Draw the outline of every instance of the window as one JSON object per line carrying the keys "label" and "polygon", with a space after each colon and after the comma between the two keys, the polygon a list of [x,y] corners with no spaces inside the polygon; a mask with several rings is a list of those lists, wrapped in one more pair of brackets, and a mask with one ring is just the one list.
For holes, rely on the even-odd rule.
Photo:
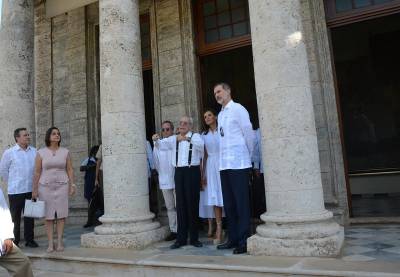
{"label": "window", "polygon": [[400,0],[324,0],[326,13],[327,23],[329,27],[334,27],[350,23],[364,20],[382,16],[392,14],[400,11]]}
{"label": "window", "polygon": [[141,42],[141,47],[143,70],[149,69],[152,67],[151,52],[151,45],[150,24],[150,18],[149,14],[145,14],[140,16],[140,22]]}
{"label": "window", "polygon": [[225,50],[251,44],[248,4],[248,0],[198,0],[196,16],[199,53],[201,55],[219,52],[223,49]]}

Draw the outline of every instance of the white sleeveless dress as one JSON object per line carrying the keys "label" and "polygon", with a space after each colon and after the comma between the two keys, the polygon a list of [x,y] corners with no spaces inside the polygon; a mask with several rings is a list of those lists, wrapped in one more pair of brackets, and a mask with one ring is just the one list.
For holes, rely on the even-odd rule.
{"label": "white sleeveless dress", "polygon": [[199,215],[202,218],[215,218],[213,206],[223,207],[223,200],[219,168],[219,134],[217,131],[213,132],[209,131],[206,135],[202,135],[205,145],[206,150],[208,155],[205,167],[205,172],[207,180],[207,185],[204,190],[200,192]]}

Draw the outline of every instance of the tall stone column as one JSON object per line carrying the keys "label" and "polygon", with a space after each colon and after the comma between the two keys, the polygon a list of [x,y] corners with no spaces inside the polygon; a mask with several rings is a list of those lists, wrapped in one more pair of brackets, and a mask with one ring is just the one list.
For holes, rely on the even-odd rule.
{"label": "tall stone column", "polygon": [[34,114],[33,91],[33,58],[34,38],[33,34],[34,24],[33,1],[19,0],[3,0],[0,30],[0,130],[0,148],[1,154],[10,145],[15,143],[13,136],[13,130],[19,127],[24,127],[28,128],[34,140]]}
{"label": "tall stone column", "polygon": [[263,1],[249,1],[255,77],[262,143],[266,190],[267,212],[260,217],[266,223],[257,227],[257,234],[248,239],[248,252],[254,255],[309,256],[333,256],[339,254],[344,238],[343,228],[333,221],[333,214],[325,209],[323,196],[318,149],[309,73],[309,69],[302,23],[301,0],[265,0]]}
{"label": "tall stone column", "polygon": [[99,0],[100,14],[100,86],[102,137],[105,215],[100,218],[104,225],[96,227],[94,233],[82,236],[81,240],[84,247],[129,248],[142,248],[153,242],[163,239],[167,232],[167,228],[161,228],[159,223],[154,220],[154,216],[149,209],[149,198],[147,174],[144,101],[143,90],[139,14],[138,0]]}

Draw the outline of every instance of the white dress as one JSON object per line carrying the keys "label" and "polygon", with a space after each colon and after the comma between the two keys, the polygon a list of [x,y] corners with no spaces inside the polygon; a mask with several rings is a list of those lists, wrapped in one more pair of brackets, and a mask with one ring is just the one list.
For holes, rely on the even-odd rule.
{"label": "white dress", "polygon": [[223,207],[223,199],[221,185],[219,166],[219,134],[216,130],[215,132],[209,131],[206,135],[202,135],[207,153],[207,159],[205,167],[205,172],[207,181],[207,185],[204,190],[200,192],[199,215],[202,218],[215,218],[213,206]]}

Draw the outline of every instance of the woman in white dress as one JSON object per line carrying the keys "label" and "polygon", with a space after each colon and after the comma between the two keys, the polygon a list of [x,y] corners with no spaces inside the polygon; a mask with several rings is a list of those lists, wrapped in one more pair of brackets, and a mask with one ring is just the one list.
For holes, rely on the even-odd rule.
{"label": "woman in white dress", "polygon": [[212,226],[213,218],[215,218],[217,226],[215,236],[214,243],[217,244],[221,243],[222,239],[222,225],[223,205],[223,201],[220,177],[219,168],[219,136],[217,128],[217,120],[216,113],[211,110],[207,110],[204,114],[204,118],[207,129],[202,135],[205,145],[205,153],[203,161],[202,174],[202,190],[200,194],[199,216],[202,218],[207,218],[209,222],[209,227],[208,234],[210,238],[212,235]]}

